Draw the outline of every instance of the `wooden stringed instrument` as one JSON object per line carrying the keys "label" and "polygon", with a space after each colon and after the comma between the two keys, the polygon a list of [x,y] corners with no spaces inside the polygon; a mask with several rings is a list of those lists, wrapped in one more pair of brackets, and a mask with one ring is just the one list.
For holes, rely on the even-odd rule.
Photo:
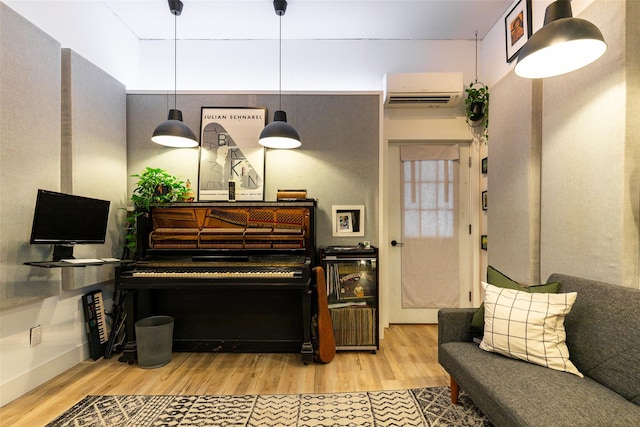
{"label": "wooden stringed instrument", "polygon": [[328,363],[332,361],[336,353],[336,347],[331,317],[328,308],[325,272],[322,266],[317,266],[312,269],[312,305],[313,303],[312,333],[314,348],[314,361],[320,363]]}

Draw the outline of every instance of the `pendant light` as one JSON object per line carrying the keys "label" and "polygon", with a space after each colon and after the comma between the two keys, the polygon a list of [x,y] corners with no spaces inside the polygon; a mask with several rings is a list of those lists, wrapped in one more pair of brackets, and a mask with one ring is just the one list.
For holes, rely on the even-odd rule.
{"label": "pendant light", "polygon": [[525,78],[542,78],[560,75],[579,69],[593,62],[603,55],[607,48],[602,34],[598,28],[590,22],[579,18],[573,18],[570,0],[558,0],[547,6],[543,27],[530,38],[520,50],[515,68],[515,74]]}
{"label": "pendant light", "polygon": [[174,17],[174,109],[169,109],[168,119],[157,126],[153,132],[152,141],[161,145],[179,148],[187,148],[199,146],[195,133],[183,122],[182,112],[176,108],[177,100],[177,17],[181,14],[183,7],[182,1],[178,0],[168,0],[169,8]]}
{"label": "pendant light", "polygon": [[282,31],[281,27],[282,17],[286,12],[287,0],[274,0],[273,2],[275,11],[280,19],[279,52],[279,108],[274,114],[274,120],[263,129],[259,138],[259,143],[267,148],[290,149],[301,146],[300,138],[297,132],[292,126],[287,123],[286,114],[282,109],[282,71]]}

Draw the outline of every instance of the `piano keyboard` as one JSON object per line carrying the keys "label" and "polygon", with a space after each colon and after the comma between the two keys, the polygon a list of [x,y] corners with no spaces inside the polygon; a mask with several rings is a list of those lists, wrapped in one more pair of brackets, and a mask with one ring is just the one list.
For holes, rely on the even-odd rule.
{"label": "piano keyboard", "polygon": [[302,277],[302,271],[298,270],[268,270],[253,269],[249,270],[225,270],[221,271],[201,270],[174,271],[168,270],[139,270],[132,273],[132,277],[170,278],[201,278],[205,279],[242,278],[297,278]]}
{"label": "piano keyboard", "polygon": [[101,290],[95,290],[84,295],[82,299],[85,318],[86,329],[91,357],[96,360],[103,356],[108,338],[105,315],[103,298]]}

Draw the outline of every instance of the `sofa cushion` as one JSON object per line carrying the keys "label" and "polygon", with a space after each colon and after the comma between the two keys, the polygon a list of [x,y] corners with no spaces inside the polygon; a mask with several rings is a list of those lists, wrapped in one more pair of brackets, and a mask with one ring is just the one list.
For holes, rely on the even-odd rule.
{"label": "sofa cushion", "polygon": [[487,351],[494,352],[557,370],[569,372],[582,377],[582,375],[569,359],[569,352],[565,342],[566,338],[564,323],[565,315],[569,313],[577,295],[577,292],[557,294],[546,293],[542,294],[538,293],[531,294],[527,292],[501,288],[482,282],[485,292],[485,333],[479,348]]}
{"label": "sofa cushion", "polygon": [[[525,286],[518,283],[491,266],[487,266],[487,282],[498,287],[534,293],[557,293],[560,288],[560,283],[554,282],[539,285]],[[484,304],[481,304],[474,314],[471,323],[472,330],[473,329],[481,331],[484,329]]]}

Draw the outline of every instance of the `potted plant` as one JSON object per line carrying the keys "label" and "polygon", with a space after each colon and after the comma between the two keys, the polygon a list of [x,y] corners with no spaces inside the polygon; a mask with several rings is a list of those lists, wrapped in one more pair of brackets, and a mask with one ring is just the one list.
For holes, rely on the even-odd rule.
{"label": "potted plant", "polygon": [[136,185],[131,197],[133,204],[133,209],[128,212],[126,220],[127,232],[125,239],[125,250],[131,254],[135,254],[137,249],[137,230],[144,218],[148,218],[149,207],[151,203],[167,203],[179,201],[183,201],[189,194],[190,190],[187,186],[186,182],[172,175],[160,168],[153,168],[147,167],[143,173],[131,175],[133,177],[138,178]]}
{"label": "potted plant", "polygon": [[482,83],[476,82],[472,82],[466,90],[467,96],[465,100],[465,111],[467,118],[467,123],[472,127],[478,127],[483,125],[483,136],[487,138],[489,106],[489,90],[487,86]]}

